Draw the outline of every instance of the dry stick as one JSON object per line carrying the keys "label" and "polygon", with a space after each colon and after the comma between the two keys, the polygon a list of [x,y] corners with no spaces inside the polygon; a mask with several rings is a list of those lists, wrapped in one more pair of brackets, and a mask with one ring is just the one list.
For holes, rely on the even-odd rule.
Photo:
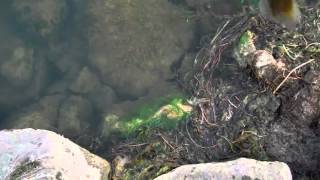
{"label": "dry stick", "polygon": [[314,61],[316,59],[310,59],[310,60],[306,62],[301,64],[290,71],[289,73],[285,78],[277,87],[273,92],[274,95],[287,80],[293,72],[294,72],[298,69]]}
{"label": "dry stick", "polygon": [[137,147],[147,145],[150,143],[141,143],[139,144],[128,144],[120,145],[120,147]]}
{"label": "dry stick", "polygon": [[161,133],[158,133],[158,137],[159,135],[163,140],[170,148],[174,150],[175,148],[165,139]]}
{"label": "dry stick", "polygon": [[225,24],[224,24],[220,30],[218,30],[218,31],[213,38],[210,43],[210,45],[214,45],[213,44],[217,39],[218,37],[223,31],[230,22],[230,20],[227,20]]}

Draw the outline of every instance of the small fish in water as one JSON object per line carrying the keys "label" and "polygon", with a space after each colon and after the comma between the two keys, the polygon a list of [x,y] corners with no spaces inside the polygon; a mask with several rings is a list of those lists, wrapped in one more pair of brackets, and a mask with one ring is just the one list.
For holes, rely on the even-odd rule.
{"label": "small fish in water", "polygon": [[296,0],[260,0],[259,7],[261,13],[264,17],[272,20],[283,25],[284,26],[289,29],[295,29],[296,25],[300,22],[301,16],[301,14],[297,3]]}

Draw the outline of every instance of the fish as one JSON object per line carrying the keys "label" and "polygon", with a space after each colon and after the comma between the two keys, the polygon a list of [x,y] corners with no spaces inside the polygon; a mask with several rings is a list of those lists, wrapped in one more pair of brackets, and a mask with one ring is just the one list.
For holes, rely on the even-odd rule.
{"label": "fish", "polygon": [[279,24],[280,24],[288,29],[292,30],[296,29],[297,25],[301,22],[301,14],[298,3],[294,0],[260,0],[259,5],[259,9],[262,16]]}

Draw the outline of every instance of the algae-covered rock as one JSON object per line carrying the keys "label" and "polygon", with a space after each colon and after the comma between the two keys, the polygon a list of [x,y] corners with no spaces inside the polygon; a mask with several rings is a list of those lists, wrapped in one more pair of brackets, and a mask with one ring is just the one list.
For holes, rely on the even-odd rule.
{"label": "algae-covered rock", "polygon": [[163,91],[166,89],[158,86],[158,85],[173,77],[171,68],[181,57],[188,48],[193,37],[193,23],[187,21],[185,17],[185,9],[171,4],[167,1],[157,0],[134,0],[130,1],[124,0],[93,0],[88,3],[89,8],[88,13],[90,18],[89,31],[89,61],[99,72],[104,83],[110,85],[114,90],[120,94],[130,98],[135,98],[146,95],[150,91]]}
{"label": "algae-covered rock", "polygon": [[23,129],[19,130],[6,130],[0,131],[0,175],[1,179],[72,179],[107,180],[110,170],[110,166],[107,161],[91,153],[65,138],[53,132],[45,130]]}

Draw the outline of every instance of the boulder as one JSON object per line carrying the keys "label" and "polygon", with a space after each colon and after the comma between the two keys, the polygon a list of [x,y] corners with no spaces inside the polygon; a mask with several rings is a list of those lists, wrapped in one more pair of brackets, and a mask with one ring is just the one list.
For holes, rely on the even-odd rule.
{"label": "boulder", "polygon": [[65,138],[53,132],[45,130],[25,129],[18,130],[6,130],[0,131],[0,177],[6,179],[68,179],[99,180],[99,179],[103,180],[107,179],[110,171],[110,166],[107,161],[91,153]]}
{"label": "boulder", "polygon": [[178,180],[182,179],[186,180],[193,179],[203,179],[207,180],[211,179],[228,180],[232,179],[236,180],[253,179],[283,180],[291,180],[292,178],[291,172],[287,164],[280,162],[267,162],[259,161],[251,159],[244,158],[240,158],[232,161],[214,163],[194,164],[181,166],[170,172],[166,174],[159,176],[154,180]]}

